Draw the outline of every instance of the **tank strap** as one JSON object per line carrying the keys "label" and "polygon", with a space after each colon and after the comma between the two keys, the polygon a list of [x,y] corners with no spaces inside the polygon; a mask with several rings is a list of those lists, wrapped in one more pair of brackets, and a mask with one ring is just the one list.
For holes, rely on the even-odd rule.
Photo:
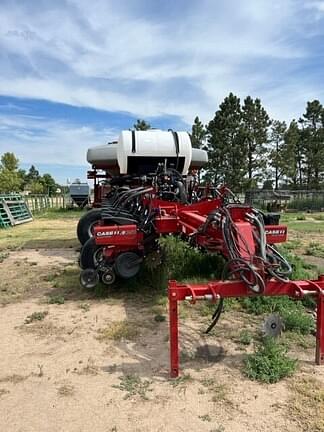
{"label": "tank strap", "polygon": [[177,160],[176,158],[176,170],[178,170],[179,160],[179,154],[180,150],[179,145],[179,140],[178,133],[174,131],[172,131],[173,136],[175,144]]}
{"label": "tank strap", "polygon": [[178,157],[180,151],[179,146],[179,138],[177,132],[176,132],[172,130],[171,131],[174,139],[176,151],[177,157]]}
{"label": "tank strap", "polygon": [[132,153],[136,153],[136,139],[135,132],[133,129],[132,134]]}

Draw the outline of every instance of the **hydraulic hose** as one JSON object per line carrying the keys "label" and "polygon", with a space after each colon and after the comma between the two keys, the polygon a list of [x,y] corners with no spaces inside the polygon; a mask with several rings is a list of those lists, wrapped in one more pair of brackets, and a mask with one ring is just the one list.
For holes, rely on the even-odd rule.
{"label": "hydraulic hose", "polygon": [[207,334],[214,328],[218,321],[220,317],[223,310],[223,306],[224,300],[222,297],[219,301],[215,311],[212,316],[212,320],[210,324],[207,329],[206,328],[205,334]]}

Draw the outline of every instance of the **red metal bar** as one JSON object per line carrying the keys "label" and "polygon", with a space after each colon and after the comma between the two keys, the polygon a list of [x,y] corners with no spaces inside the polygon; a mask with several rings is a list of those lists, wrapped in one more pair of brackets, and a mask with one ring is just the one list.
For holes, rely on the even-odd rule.
{"label": "red metal bar", "polygon": [[[175,283],[177,301],[185,300],[184,299],[192,294],[192,288],[197,296],[203,296],[208,294],[212,294],[212,288],[214,293],[224,298],[236,297],[255,296],[256,294],[249,290],[243,282],[238,280],[228,281],[230,280],[224,281],[215,280],[204,284],[187,284]],[[308,291],[314,292],[314,288],[310,283],[310,281],[296,281],[280,282],[275,280],[268,281],[263,295],[270,296],[276,296],[285,295],[296,298],[301,298]],[[315,281],[320,288],[324,289],[324,280],[320,282]]]}
{"label": "red metal bar", "polygon": [[[170,348],[170,374],[173,378],[178,376],[179,372],[178,309],[177,301],[191,300],[193,304],[196,300],[204,299],[208,294],[212,299],[219,298],[239,297],[254,296],[258,295],[248,289],[244,283],[238,280],[232,281],[212,281],[206,284],[181,284],[174,281],[169,281],[168,293],[169,301],[169,306]],[[312,295],[317,297],[316,351],[316,355],[315,359],[317,364],[324,364],[324,276],[320,276],[318,280],[312,281],[292,281],[282,282],[275,280],[271,280],[267,282],[263,296],[288,296],[293,298],[300,299],[306,295]]]}
{"label": "red metal bar", "polygon": [[169,298],[169,318],[170,344],[170,363],[171,367],[170,374],[172,378],[176,378],[179,374],[179,357],[178,334],[178,312],[177,291],[176,281],[170,281],[168,294]]}
{"label": "red metal bar", "polygon": [[316,364],[320,365],[324,364],[324,293],[322,289],[318,296],[317,301],[317,316],[316,337]]}

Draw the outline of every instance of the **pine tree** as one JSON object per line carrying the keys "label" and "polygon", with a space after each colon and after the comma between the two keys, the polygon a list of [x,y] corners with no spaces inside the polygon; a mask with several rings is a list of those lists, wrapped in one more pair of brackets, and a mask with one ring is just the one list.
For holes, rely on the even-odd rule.
{"label": "pine tree", "polygon": [[194,148],[200,148],[203,146],[205,137],[206,137],[206,130],[203,124],[200,120],[198,116],[196,116],[194,120],[194,125],[193,123],[192,128],[191,135],[190,133],[192,146]]}
{"label": "pine tree", "polygon": [[249,187],[254,187],[258,180],[263,178],[263,173],[266,167],[267,160],[266,153],[266,147],[268,140],[268,128],[271,123],[268,115],[265,109],[262,107],[260,99],[256,98],[254,101],[249,95],[244,101],[242,109],[242,116],[244,125],[246,145],[247,145],[248,181]]}
{"label": "pine tree", "polygon": [[276,120],[272,121],[270,139],[273,148],[270,152],[270,166],[274,168],[274,172],[275,176],[274,180],[275,184],[275,189],[278,189],[279,185],[279,180],[281,179],[283,172],[283,165],[285,161],[283,159],[283,148],[285,143],[284,139],[287,128],[286,123]]}
{"label": "pine tree", "polygon": [[143,131],[151,129],[151,125],[147,122],[144,120],[142,120],[138,119],[136,123],[136,124],[133,125],[134,129],[138,131],[142,130]]}
{"label": "pine tree", "polygon": [[284,142],[280,149],[280,167],[282,174],[286,179],[288,183],[293,185],[294,188],[302,188],[304,180],[303,178],[304,166],[304,148],[301,136],[301,132],[296,121],[293,119],[284,135]]}
{"label": "pine tree", "polygon": [[306,111],[303,116],[299,121],[302,127],[301,135],[305,146],[305,163],[306,181],[307,187],[314,188],[319,188],[321,179],[322,179],[324,168],[324,110],[322,105],[317,99],[310,102],[307,102]]}
{"label": "pine tree", "polygon": [[33,181],[39,181],[40,179],[40,175],[38,170],[36,169],[34,165],[31,165],[31,166],[26,176],[26,180],[28,184],[29,183]]}
{"label": "pine tree", "polygon": [[210,121],[207,127],[209,162],[207,168],[207,177],[217,184],[224,183],[235,191],[241,191],[244,186],[244,180],[247,170],[246,157],[247,155],[244,143],[244,136],[242,122],[242,113],[240,103],[240,99],[236,96],[230,93],[220,105],[219,110],[216,111],[214,119]]}

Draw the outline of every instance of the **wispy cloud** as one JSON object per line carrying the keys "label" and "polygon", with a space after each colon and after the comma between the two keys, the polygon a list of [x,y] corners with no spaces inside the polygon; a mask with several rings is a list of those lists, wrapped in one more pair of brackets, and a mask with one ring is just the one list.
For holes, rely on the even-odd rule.
{"label": "wispy cloud", "polygon": [[26,163],[30,163],[57,164],[76,165],[85,164],[85,158],[86,152],[89,146],[101,145],[115,138],[118,131],[111,129],[100,129],[87,126],[79,126],[71,124],[66,121],[51,120],[40,117],[24,115],[18,115],[12,116],[0,115],[0,145],[1,153],[8,151],[14,152],[20,160]]}
{"label": "wispy cloud", "polygon": [[[200,115],[205,122],[209,120],[224,97],[232,90],[242,98],[249,94],[261,98],[270,115],[287,120],[300,116],[308,99],[324,97],[324,89],[322,84],[324,28],[324,2],[301,0],[219,0],[180,0],[173,2],[143,0],[131,1],[98,0],[94,3],[87,0],[59,0],[55,2],[26,2],[3,0],[1,4],[0,25],[0,94],[17,98],[28,98],[128,115],[128,119],[135,117],[165,117],[171,122],[189,127],[195,115]],[[9,147],[18,153],[24,161],[47,161],[79,163],[84,160],[84,151],[89,146],[103,143],[103,137],[115,134],[122,124],[115,119],[99,125],[83,116],[79,122],[72,119],[59,108],[61,118],[53,116],[54,112],[31,114],[30,109],[20,112],[18,99],[12,101],[12,112],[2,109],[0,145],[2,150]],[[131,126],[125,122],[123,127]]]}
{"label": "wispy cloud", "polygon": [[314,9],[320,12],[323,12],[324,14],[324,1],[322,0],[318,0],[320,1],[310,1],[306,3],[306,7],[312,9]]}
{"label": "wispy cloud", "polygon": [[[272,69],[267,73],[270,65],[275,62],[283,78],[276,83],[284,88],[287,78],[284,71],[291,70],[291,62],[298,68],[311,54],[308,46],[300,43],[301,34],[312,21],[312,12],[301,1],[285,0],[247,0],[241,3],[234,0],[216,2],[207,0],[200,2],[195,1],[181,2],[181,8],[171,4],[169,12],[158,2],[138,1],[131,7],[129,2],[97,1],[95,7],[87,1],[60,1],[53,3],[33,2],[4,2],[0,19],[2,58],[0,62],[2,78],[0,84],[0,93],[22,97],[39,97],[58,102],[116,111],[126,111],[140,116],[168,114],[180,115],[189,123],[197,112],[206,117],[214,111],[222,96],[232,89],[244,94],[251,93],[257,88],[261,95],[260,83],[273,80]],[[260,61],[264,64],[262,72],[253,66]],[[313,2],[314,8],[321,9],[323,2]],[[308,93],[306,76],[306,98]]]}

